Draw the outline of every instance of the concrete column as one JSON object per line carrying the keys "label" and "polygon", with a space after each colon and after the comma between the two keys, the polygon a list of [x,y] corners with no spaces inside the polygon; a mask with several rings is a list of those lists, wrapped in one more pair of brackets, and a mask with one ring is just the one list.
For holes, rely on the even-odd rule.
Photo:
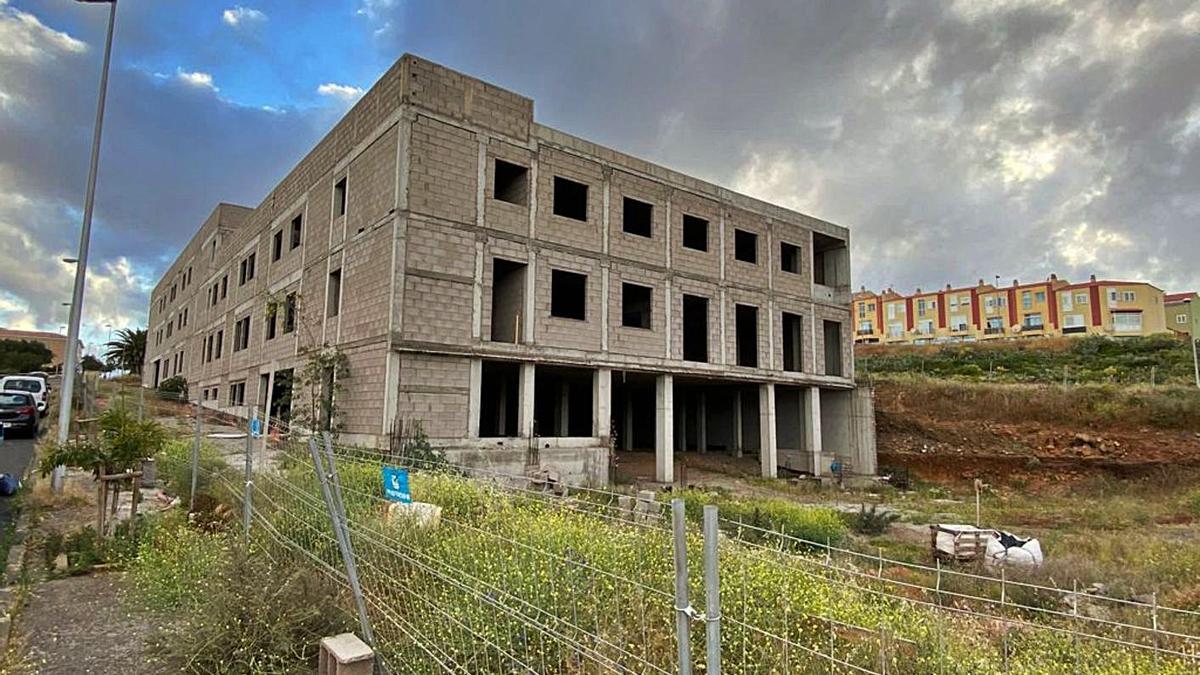
{"label": "concrete column", "polygon": [[534,402],[535,366],[531,363],[522,363],[520,367],[519,384],[519,392],[520,398],[518,407],[519,436],[528,438],[533,436],[534,418]]}
{"label": "concrete column", "polygon": [[564,380],[560,386],[560,394],[557,419],[557,435],[564,437],[569,435],[570,395],[570,391],[569,384]]}
{"label": "concrete column", "polygon": [[686,451],[686,432],[687,428],[686,409],[686,398],[681,396],[677,405],[674,405],[675,419],[674,426],[675,449],[681,453]]}
{"label": "concrete column", "polygon": [[673,377],[667,373],[656,378],[656,424],[655,451],[656,455],[655,468],[655,480],[659,482],[670,483],[674,481],[673,462],[674,443],[673,432],[674,413],[673,408]]}
{"label": "concrete column", "polygon": [[705,453],[707,448],[707,417],[706,394],[700,391],[697,398],[697,414],[696,418],[697,432],[697,445],[699,453]]}
{"label": "concrete column", "polygon": [[482,370],[482,359],[474,358],[470,360],[470,371],[468,413],[468,438],[479,438],[480,428],[481,402]]}
{"label": "concrete column", "polygon": [[822,444],[821,411],[820,389],[814,386],[803,390],[803,410],[804,450],[809,454],[813,475],[818,477],[822,474],[821,466]]}
{"label": "concrete column", "polygon": [[743,457],[744,449],[742,409],[742,393],[740,389],[734,393],[734,406],[732,418],[733,426],[734,445],[735,457]]}
{"label": "concrete column", "polygon": [[759,388],[760,442],[760,457],[762,476],[766,478],[776,478],[778,465],[777,448],[775,406],[775,389],[773,384],[760,384]]}
{"label": "concrete column", "polygon": [[605,439],[606,444],[611,437],[612,417],[611,394],[611,369],[603,368],[596,370],[594,374],[593,399],[593,436]]}
{"label": "concrete column", "polygon": [[507,405],[508,387],[504,386],[499,389],[498,396],[498,408],[497,431],[499,436],[506,437],[510,434],[507,425]]}

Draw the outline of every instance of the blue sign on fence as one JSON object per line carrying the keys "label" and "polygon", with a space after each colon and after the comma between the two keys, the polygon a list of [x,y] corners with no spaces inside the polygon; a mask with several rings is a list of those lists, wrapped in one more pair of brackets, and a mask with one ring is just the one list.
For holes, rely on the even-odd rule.
{"label": "blue sign on fence", "polygon": [[259,438],[262,434],[262,421],[256,417],[250,420],[249,431],[252,438]]}
{"label": "blue sign on fence", "polygon": [[412,501],[409,485],[409,477],[407,469],[385,466],[382,470],[384,493],[387,500],[404,503],[411,503]]}

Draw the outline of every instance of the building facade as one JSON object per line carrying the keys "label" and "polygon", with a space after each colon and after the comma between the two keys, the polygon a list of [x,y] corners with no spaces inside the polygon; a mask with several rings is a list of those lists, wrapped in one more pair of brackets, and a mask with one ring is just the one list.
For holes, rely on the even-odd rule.
{"label": "building facade", "polygon": [[[1098,280],[1093,276],[1088,282],[1073,284],[1052,275],[1044,281],[1024,283],[1014,279],[1010,286],[999,287],[979,281],[976,286],[925,292],[918,288],[912,295],[902,296],[890,289],[878,294],[863,288],[853,296],[853,312],[859,324],[854,339],[859,343],[921,344],[987,340],[1008,338],[1083,335],[1142,336],[1167,332],[1169,318],[1176,320],[1188,309],[1172,314],[1161,290],[1146,282]],[[874,321],[868,320],[872,308],[879,308]],[[1186,321],[1194,321],[1188,313]]]}
{"label": "building facade", "polygon": [[837,463],[866,474],[875,471],[870,399],[854,390],[847,229],[762,202],[535,123],[532,100],[406,54],[255,209],[220,204],[160,281],[152,297],[145,386],[179,375],[203,404],[245,415],[254,406],[286,421],[300,401],[301,374],[316,351],[336,349],[349,365],[337,403],[345,440],[379,446],[415,423],[456,461],[516,470],[548,464],[574,479],[607,482],[612,449],[654,451],[656,479],[673,481],[675,451],[758,453],[763,475],[775,476],[779,466],[821,474]]}
{"label": "building facade", "polygon": [[1164,294],[1164,301],[1167,328],[1175,333],[1189,336],[1193,339],[1200,338],[1200,294],[1194,291],[1188,292]]}
{"label": "building facade", "polygon": [[[68,342],[68,336],[52,332],[34,331],[0,328],[0,339],[39,342],[52,352],[52,361],[47,366],[55,370],[61,369],[66,355],[66,346]],[[77,356],[81,355],[82,347],[77,344]]]}

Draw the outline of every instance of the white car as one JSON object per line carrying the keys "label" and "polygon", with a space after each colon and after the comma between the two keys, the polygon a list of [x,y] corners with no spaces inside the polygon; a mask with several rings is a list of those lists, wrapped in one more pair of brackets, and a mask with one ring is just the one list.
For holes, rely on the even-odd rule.
{"label": "white car", "polygon": [[0,379],[0,391],[23,392],[33,396],[38,413],[44,416],[47,410],[47,393],[48,389],[44,380],[38,376],[7,376]]}

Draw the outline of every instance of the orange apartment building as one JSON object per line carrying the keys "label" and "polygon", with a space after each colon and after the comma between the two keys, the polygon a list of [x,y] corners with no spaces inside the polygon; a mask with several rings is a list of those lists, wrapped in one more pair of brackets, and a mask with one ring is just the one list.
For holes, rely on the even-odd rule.
{"label": "orange apartment building", "polygon": [[860,343],[917,344],[964,342],[1021,337],[1044,337],[1092,334],[1119,336],[1143,336],[1168,331],[1163,291],[1146,282],[1098,280],[1093,275],[1087,282],[1072,284],[1053,275],[1043,281],[1024,283],[1014,279],[1010,286],[1000,287],[980,281],[974,286],[927,291],[918,288],[912,295],[903,296],[890,288],[879,294],[863,288],[852,297],[856,325],[855,342]]}

